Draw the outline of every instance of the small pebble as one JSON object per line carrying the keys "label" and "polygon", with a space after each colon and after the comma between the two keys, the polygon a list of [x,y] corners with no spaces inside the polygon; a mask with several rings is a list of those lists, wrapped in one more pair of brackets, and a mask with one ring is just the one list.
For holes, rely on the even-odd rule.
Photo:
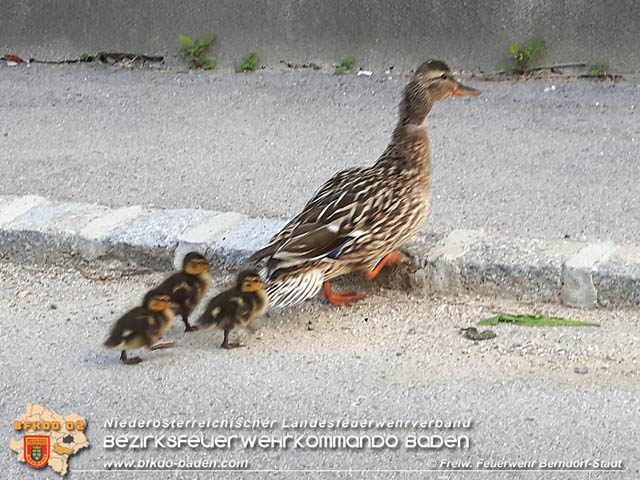
{"label": "small pebble", "polygon": [[588,372],[588,368],[583,366],[584,367],[576,367],[574,371],[578,374],[587,374]]}
{"label": "small pebble", "polygon": [[50,307],[51,310],[55,310],[57,309],[57,305],[53,304],[51,304]]}

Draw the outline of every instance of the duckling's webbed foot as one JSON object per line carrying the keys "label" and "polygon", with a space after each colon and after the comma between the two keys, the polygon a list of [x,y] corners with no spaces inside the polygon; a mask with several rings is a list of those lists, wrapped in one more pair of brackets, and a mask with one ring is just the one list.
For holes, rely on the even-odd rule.
{"label": "duckling's webbed foot", "polygon": [[150,348],[149,346],[150,350],[154,350],[165,349],[174,347],[174,343],[172,342],[168,342],[166,343],[165,343],[153,345]]}
{"label": "duckling's webbed foot", "polygon": [[224,337],[223,341],[221,345],[221,348],[227,349],[231,349],[243,347],[239,342],[236,342],[230,343],[228,339],[229,337],[229,332],[228,330],[224,330]]}
{"label": "duckling's webbed foot", "polygon": [[323,284],[322,295],[332,304],[338,306],[348,306],[355,302],[364,298],[364,295],[356,294],[353,290],[349,290],[337,293],[332,292],[330,282],[328,279]]}
{"label": "duckling's webbed foot", "polygon": [[123,364],[128,365],[134,365],[139,363],[143,360],[139,357],[127,357],[126,352],[124,349],[121,353],[120,360]]}

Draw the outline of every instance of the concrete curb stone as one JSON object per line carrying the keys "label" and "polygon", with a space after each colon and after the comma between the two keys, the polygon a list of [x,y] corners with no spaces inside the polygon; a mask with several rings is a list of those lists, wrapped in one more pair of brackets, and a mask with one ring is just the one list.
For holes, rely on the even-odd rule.
{"label": "concrete curb stone", "polygon": [[[0,196],[0,257],[6,260],[36,264],[71,264],[103,269],[144,268],[167,270],[179,267],[186,252],[194,250],[201,252],[222,268],[236,269],[245,264],[249,256],[264,245],[286,223],[281,220],[250,218],[238,213],[188,209],[157,210],[134,206],[114,209],[94,204],[52,202],[41,197],[29,196],[22,197]],[[479,230],[454,230],[449,232],[425,232],[406,247],[408,272],[411,276],[411,285],[432,292],[451,294],[464,293],[517,298],[526,301],[556,302],[582,308],[640,306],[640,245],[617,246],[610,242],[588,243],[565,240],[549,240],[495,236]]]}

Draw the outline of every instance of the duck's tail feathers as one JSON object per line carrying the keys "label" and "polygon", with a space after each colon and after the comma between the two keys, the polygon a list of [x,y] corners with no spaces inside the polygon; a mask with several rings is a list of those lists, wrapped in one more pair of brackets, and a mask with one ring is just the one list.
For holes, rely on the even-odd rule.
{"label": "duck's tail feathers", "polygon": [[324,273],[318,269],[314,269],[303,273],[298,272],[290,275],[282,275],[272,280],[267,282],[266,288],[270,307],[287,307],[304,301],[317,295],[322,287],[324,279]]}
{"label": "duck's tail feathers", "polygon": [[250,257],[249,256],[248,262],[253,263],[258,263],[268,256],[273,253],[273,247],[274,246],[270,245],[268,246],[263,248],[257,251]]}

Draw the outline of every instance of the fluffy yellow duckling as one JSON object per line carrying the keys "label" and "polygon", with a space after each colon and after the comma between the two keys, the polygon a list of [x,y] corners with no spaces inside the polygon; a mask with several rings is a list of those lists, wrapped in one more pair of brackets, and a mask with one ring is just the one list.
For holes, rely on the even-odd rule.
{"label": "fluffy yellow duckling", "polygon": [[190,252],[184,257],[182,271],[175,273],[162,282],[158,288],[165,290],[170,294],[175,312],[181,316],[184,323],[186,332],[197,330],[197,327],[189,325],[189,316],[210,288],[211,280],[210,266],[208,260],[201,254],[194,252]]}
{"label": "fluffy yellow duckling", "polygon": [[224,329],[224,337],[221,347],[227,349],[243,346],[238,343],[229,343],[229,332],[235,328],[240,327],[249,328],[252,321],[266,311],[268,304],[268,299],[262,279],[256,271],[244,271],[238,275],[235,286],[219,294],[210,301],[204,313],[198,320],[198,324],[204,327],[208,327],[215,324],[219,328]]}
{"label": "fluffy yellow duckling", "polygon": [[173,321],[175,314],[171,307],[171,297],[166,291],[159,289],[153,289],[145,295],[142,306],[136,307],[117,320],[111,331],[110,335],[104,344],[108,349],[122,350],[120,360],[125,364],[130,365],[139,363],[143,360],[138,357],[127,357],[126,350],[144,347],[154,350],[173,347],[173,343],[156,344],[170,327]]}

